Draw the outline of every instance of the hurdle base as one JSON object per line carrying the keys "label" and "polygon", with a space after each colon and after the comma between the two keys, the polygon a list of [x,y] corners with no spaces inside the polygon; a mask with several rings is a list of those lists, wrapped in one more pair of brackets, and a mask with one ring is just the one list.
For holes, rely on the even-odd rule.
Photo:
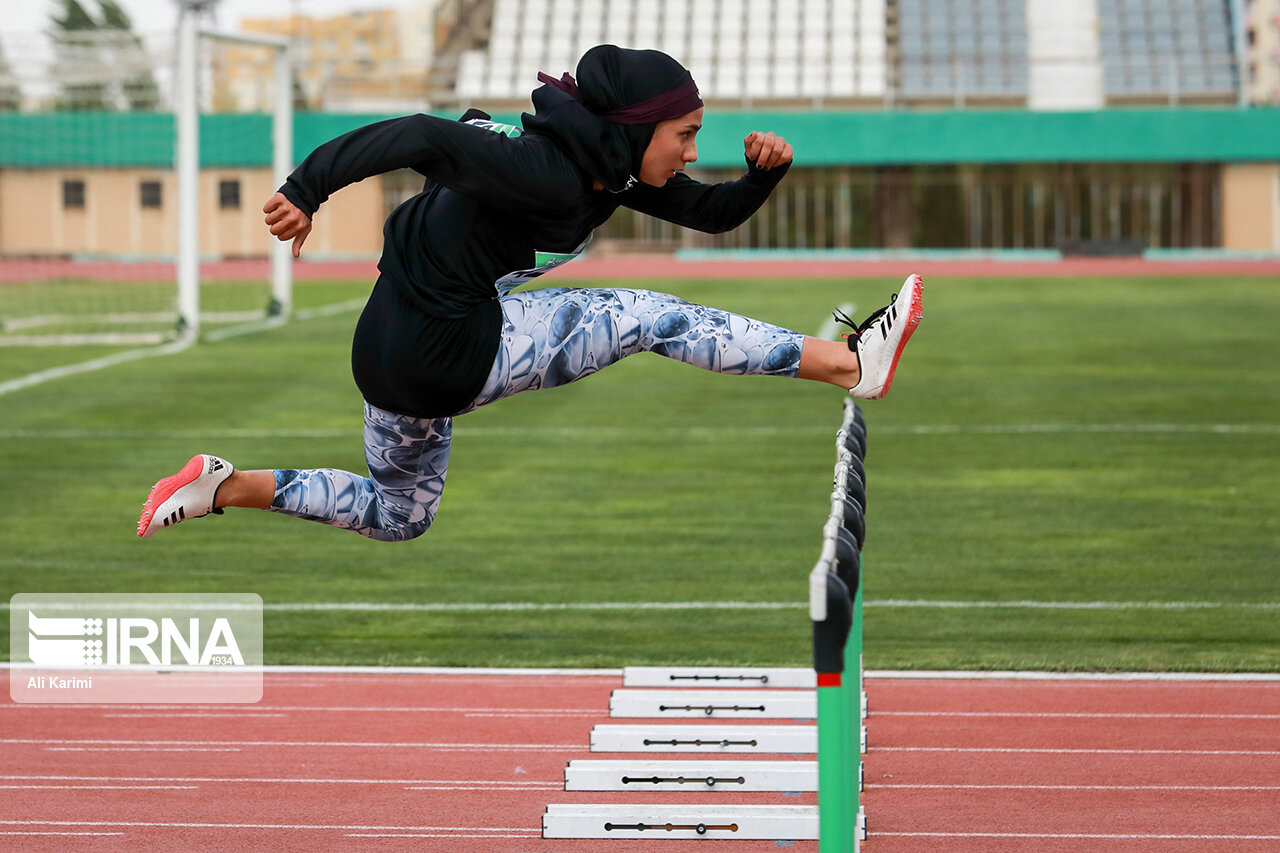
{"label": "hurdle base", "polygon": [[716,758],[693,761],[659,760],[570,760],[565,772],[565,791],[708,792],[816,792],[818,785],[817,761],[766,761]]}
{"label": "hurdle base", "polygon": [[787,690],[736,689],[730,690],[687,689],[641,689],[623,688],[612,692],[610,700],[610,716],[616,718],[755,719],[816,719],[817,703],[813,690]]}
{"label": "hurdle base", "polygon": [[760,667],[648,667],[631,666],[623,669],[623,687],[769,689],[775,688],[812,689],[816,687],[816,675],[813,668]]}
{"label": "hurdle base", "polygon": [[589,839],[612,838],[663,840],[761,840],[784,841],[819,840],[818,808],[810,806],[690,805],[550,804],[543,816],[543,839]]}
{"label": "hurdle base", "polygon": [[591,732],[591,751],[597,753],[644,753],[649,754],[672,753],[728,754],[815,754],[817,750],[817,731],[815,725],[752,724],[708,724],[670,725],[653,723],[645,725],[599,724]]}

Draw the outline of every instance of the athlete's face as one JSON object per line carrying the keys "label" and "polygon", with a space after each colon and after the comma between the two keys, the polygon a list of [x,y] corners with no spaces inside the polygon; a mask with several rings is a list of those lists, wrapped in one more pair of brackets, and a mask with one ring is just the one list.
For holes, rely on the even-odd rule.
{"label": "athlete's face", "polygon": [[642,159],[639,180],[648,185],[661,187],[677,172],[683,170],[686,165],[697,160],[695,137],[702,124],[703,109],[699,108],[683,116],[658,123]]}

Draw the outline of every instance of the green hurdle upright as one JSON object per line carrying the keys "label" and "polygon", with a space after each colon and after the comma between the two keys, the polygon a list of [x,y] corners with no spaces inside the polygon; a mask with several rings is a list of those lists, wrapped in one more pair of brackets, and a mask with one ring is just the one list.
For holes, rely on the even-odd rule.
{"label": "green hurdle upright", "polygon": [[852,853],[859,849],[862,832],[860,794],[862,775],[862,620],[861,545],[865,531],[863,515],[866,500],[862,460],[866,445],[866,430],[859,408],[849,400],[845,407],[845,418],[837,437],[837,457],[831,515],[825,528],[822,555],[810,575],[810,609],[814,627],[814,664],[817,681],[819,848],[822,853]]}

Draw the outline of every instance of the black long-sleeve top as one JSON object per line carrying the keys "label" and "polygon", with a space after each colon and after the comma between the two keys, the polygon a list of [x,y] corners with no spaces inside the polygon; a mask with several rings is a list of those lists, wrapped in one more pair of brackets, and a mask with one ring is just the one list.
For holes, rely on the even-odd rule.
{"label": "black long-sleeve top", "polygon": [[[386,294],[377,317],[362,318],[353,358],[357,382],[372,404],[418,417],[440,417],[463,409],[479,391],[491,368],[500,337],[499,295],[541,273],[550,259],[579,252],[593,230],[622,205],[692,229],[716,233],[736,228],[760,207],[787,169],[749,169],[740,180],[706,185],[679,173],[660,188],[639,184],[621,193],[592,190],[591,180],[550,137],[479,119],[462,123],[425,114],[377,122],[320,145],[289,177],[279,191],[310,217],[338,189],[372,176],[407,167],[427,178],[423,191],[397,207],[386,220],[379,270],[395,299]],[[410,328],[391,314],[407,308],[423,314]]]}

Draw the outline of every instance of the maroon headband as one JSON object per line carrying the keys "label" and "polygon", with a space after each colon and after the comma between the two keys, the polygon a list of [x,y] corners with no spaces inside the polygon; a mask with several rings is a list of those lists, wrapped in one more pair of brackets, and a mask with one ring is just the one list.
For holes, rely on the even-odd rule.
{"label": "maroon headband", "polygon": [[[704,106],[695,82],[691,79],[670,90],[640,102],[602,115],[601,118],[613,123],[628,125],[651,124],[668,119],[680,117]],[[558,80],[540,71],[537,80],[565,92],[577,100],[582,101],[580,90],[574,78],[567,72]]]}

